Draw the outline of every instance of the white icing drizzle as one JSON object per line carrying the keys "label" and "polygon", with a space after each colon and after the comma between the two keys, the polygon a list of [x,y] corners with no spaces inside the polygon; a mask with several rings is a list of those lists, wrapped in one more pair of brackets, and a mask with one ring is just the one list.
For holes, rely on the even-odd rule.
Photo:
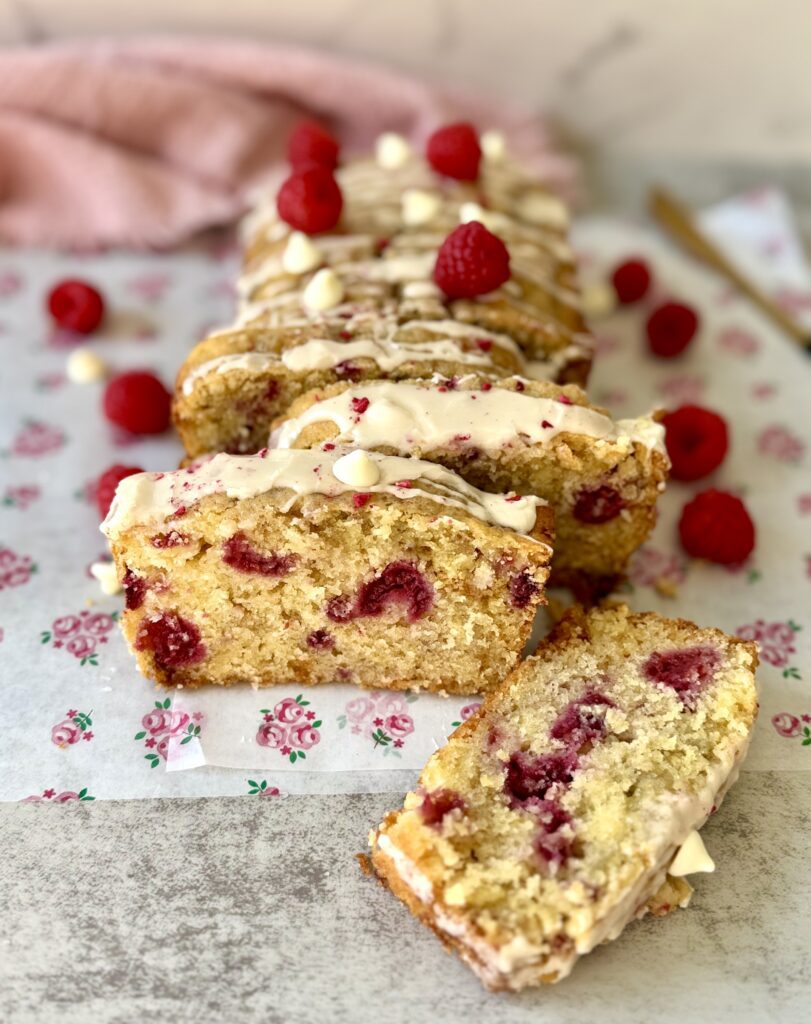
{"label": "white icing drizzle", "polygon": [[[281,448],[290,447],[304,428],[313,423],[332,421],[338,428],[338,443],[356,445],[368,449],[388,445],[403,451],[430,450],[440,446],[469,443],[486,451],[493,451],[510,444],[546,444],[562,433],[577,434],[630,447],[633,441],[657,450],[663,447],[663,428],[649,419],[614,421],[593,409],[496,387],[487,391],[439,390],[440,384],[428,387],[409,382],[370,381],[313,404],[298,416],[285,422],[276,436],[276,445]],[[370,402],[365,412],[358,414],[353,407],[353,401],[366,397]]]}
{"label": "white icing drizzle", "polygon": [[[109,512],[100,529],[110,539],[118,537],[130,527],[163,522],[207,496],[221,494],[241,500],[277,489],[287,489],[293,493],[281,510],[288,512],[297,499],[306,495],[319,494],[331,497],[359,490],[337,479],[332,468],[349,451],[337,448],[333,450],[266,451],[252,456],[219,455],[188,468],[165,473],[139,473],[126,478],[119,485]],[[371,493],[386,493],[404,501],[422,496],[440,505],[461,509],[480,520],[523,534],[529,534],[535,525],[537,508],[547,503],[534,496],[519,497],[484,493],[466,483],[454,473],[435,464],[413,459],[369,453],[369,460],[375,463],[380,473],[379,483],[362,489]]]}

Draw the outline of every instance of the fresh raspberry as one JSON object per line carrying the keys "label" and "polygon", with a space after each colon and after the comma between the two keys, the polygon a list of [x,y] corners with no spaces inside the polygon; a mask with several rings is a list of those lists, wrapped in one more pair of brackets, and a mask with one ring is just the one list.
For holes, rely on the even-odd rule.
{"label": "fresh raspberry", "polygon": [[133,434],[145,435],[160,434],[169,427],[171,407],[171,396],[161,382],[154,374],[143,371],[131,371],[119,375],[110,380],[105,390],[103,400],[103,410],[109,421]]}
{"label": "fresh raspberry", "polygon": [[472,181],[478,178],[481,153],[478,137],[472,125],[465,121],[440,128],[429,137],[426,149],[427,160],[436,171],[448,177],[459,180]]}
{"label": "fresh raspberry", "polygon": [[709,489],[698,494],[684,507],[679,523],[679,533],[683,547],[691,556],[723,564],[741,564],[748,558],[755,546],[755,527],[743,502],[734,495],[714,489]]}
{"label": "fresh raspberry", "polygon": [[685,481],[696,480],[712,472],[724,461],[728,448],[728,432],[725,420],[716,413],[695,405],[685,405],[663,417],[666,446],[672,463],[671,476],[675,479]]}
{"label": "fresh raspberry", "polygon": [[652,353],[662,358],[673,358],[682,353],[692,340],[697,330],[699,321],[697,314],[688,306],[675,302],[665,302],[652,312],[647,321],[646,330],[649,347]]}
{"label": "fresh raspberry", "polygon": [[200,631],[194,623],[173,612],[165,612],[154,618],[147,618],[142,620],[135,638],[135,648],[140,651],[151,651],[158,666],[162,668],[177,668],[201,662],[206,656],[206,647],[201,641]]}
{"label": "fresh raspberry", "polygon": [[301,170],[313,165],[318,165],[333,171],[338,164],[339,146],[337,141],[325,128],[315,121],[302,121],[295,127],[288,141],[287,155],[290,163],[294,170]]}
{"label": "fresh raspberry", "polygon": [[88,283],[80,280],[65,280],[54,287],[48,295],[48,308],[56,323],[67,330],[83,334],[89,334],[97,328],[103,318],[104,304],[102,296],[98,290]]}
{"label": "fresh raspberry", "polygon": [[297,556],[293,554],[280,554],[276,553],[264,554],[253,547],[244,533],[238,531],[223,544],[223,562],[241,573],[275,577],[281,577],[290,573],[298,561]]}
{"label": "fresh raspberry", "polygon": [[510,259],[508,249],[501,240],[476,220],[456,227],[440,246],[434,270],[434,281],[449,299],[470,298],[491,292],[510,278]]}
{"label": "fresh raspberry", "polygon": [[624,262],[617,266],[613,272],[611,278],[618,300],[622,304],[629,304],[639,301],[648,291],[651,281],[651,276],[648,266],[643,260],[633,259]]}
{"label": "fresh raspberry", "polygon": [[143,468],[115,464],[103,472],[98,479],[95,490],[97,505],[101,521],[106,517],[113,499],[118,483],[125,478],[131,475],[143,472]]}
{"label": "fresh raspberry", "polygon": [[287,178],[280,188],[277,198],[277,207],[280,218],[296,229],[311,235],[326,231],[335,226],[340,218],[343,202],[341,191],[331,171],[322,166],[312,166],[304,170],[296,171]]}

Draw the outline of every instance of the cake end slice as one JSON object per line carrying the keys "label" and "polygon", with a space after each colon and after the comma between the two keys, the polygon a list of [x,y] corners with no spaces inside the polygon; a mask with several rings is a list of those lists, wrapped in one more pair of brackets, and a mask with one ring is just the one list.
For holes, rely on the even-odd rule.
{"label": "cake end slice", "polygon": [[389,814],[370,839],[376,873],[402,901],[475,971],[487,988],[514,990],[567,977],[578,958],[600,943],[616,938],[629,922],[649,911],[660,915],[689,901],[690,885],[667,874],[678,850],[718,807],[744,759],[757,711],[755,646],[713,630],[618,606],[569,612],[535,655],[519,666],[426,764],[415,792],[408,794],[402,810]]}

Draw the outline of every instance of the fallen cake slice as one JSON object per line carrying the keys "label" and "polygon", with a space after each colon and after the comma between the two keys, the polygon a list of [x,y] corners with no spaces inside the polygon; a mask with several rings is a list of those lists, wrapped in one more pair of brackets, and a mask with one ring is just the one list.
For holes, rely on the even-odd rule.
{"label": "fallen cake slice", "polygon": [[663,897],[680,899],[685,887],[670,884],[668,868],[676,875],[708,868],[693,859],[702,846],[695,833],[720,803],[744,758],[757,711],[756,646],[682,620],[671,621],[653,614],[632,615],[625,606],[568,613],[536,655],[525,661],[428,762],[402,810],[389,815],[371,837],[374,868],[386,884],[448,947],[458,952],[489,989],[517,989],[566,977],[579,957],[620,934],[626,924],[647,911],[663,912]]}
{"label": "fallen cake slice", "polygon": [[302,395],[278,422],[271,441],[275,446],[308,448],[331,442],[439,462],[482,490],[538,495],[548,501],[555,511],[555,551],[552,583],[571,586],[581,596],[609,593],[623,573],[631,554],[647,537],[655,524],[657,499],[664,486],[669,464],[663,442],[663,428],[650,417],[613,421],[606,411],[590,405],[581,389],[517,377],[495,380],[475,373],[464,377],[423,381],[340,383]]}
{"label": "fallen cake slice", "polygon": [[493,688],[514,667],[530,632],[535,610],[542,602],[551,551],[552,513],[539,498],[481,493],[441,466],[358,451],[266,451],[246,458],[222,454],[174,472],[137,474],[122,480],[102,529],[110,541],[125,596],[124,632],[143,673],[165,685],[315,683],[341,680],[369,687],[474,693]]}
{"label": "fallen cake slice", "polygon": [[238,327],[217,331],[194,347],[178,374],[173,405],[173,420],[189,457],[224,451],[234,454],[252,454],[265,447],[273,420],[285,412],[295,399],[312,389],[343,381],[358,381],[377,378],[394,380],[459,375],[477,371],[500,377],[533,370],[512,338],[451,320],[397,322],[395,318],[375,314],[287,327]]}

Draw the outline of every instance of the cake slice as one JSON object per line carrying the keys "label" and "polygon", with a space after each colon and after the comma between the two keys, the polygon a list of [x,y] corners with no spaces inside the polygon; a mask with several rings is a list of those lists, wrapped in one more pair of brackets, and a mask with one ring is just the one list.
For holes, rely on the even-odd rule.
{"label": "cake slice", "polygon": [[243,457],[222,454],[174,472],[134,474],[121,482],[102,529],[109,539],[126,600],[122,628],[143,674],[167,686],[348,682],[370,687],[476,693],[495,687],[517,662],[543,594],[551,551],[552,513],[539,498],[481,493],[444,468],[419,460],[334,450],[328,451],[274,451]]}
{"label": "cake slice", "polygon": [[535,494],[547,500],[555,510],[555,553],[553,563],[553,583],[572,587],[580,596],[608,593],[621,577],[631,554],[648,536],[655,522],[657,497],[663,489],[669,464],[663,443],[664,429],[650,417],[613,421],[605,410],[591,406],[581,389],[516,377],[498,380],[471,373],[463,378],[424,381],[340,383],[302,395],[278,423],[271,442],[277,446],[307,448],[332,443],[435,461],[455,471],[468,482],[487,491]]}
{"label": "cake slice", "polygon": [[[277,181],[245,222],[245,270],[239,282],[243,323],[288,325],[299,318],[305,322],[366,312],[391,313],[399,319],[451,319],[509,335],[534,359],[545,361],[568,350],[570,355],[558,364],[564,380],[583,384],[591,362],[591,346],[582,314],[573,252],[567,240],[568,216],[565,206],[531,173],[510,159],[483,158],[476,182],[457,181],[434,172],[422,156],[413,153],[399,168],[381,166],[372,158],[353,161],[335,172],[344,199],[341,219],[332,231],[304,239],[279,217],[276,206]],[[488,295],[448,300],[432,281],[437,251],[449,233],[461,223],[476,219],[505,242],[511,254],[511,279]],[[314,311],[308,300],[307,287],[324,267],[333,272],[333,302]]]}
{"label": "cake slice", "polygon": [[500,377],[532,370],[519,347],[507,336],[452,321],[409,321],[400,325],[394,317],[374,314],[287,327],[238,327],[218,331],[195,346],[178,374],[173,405],[173,420],[189,457],[224,451],[234,454],[252,454],[266,446],[272,422],[298,397],[312,389],[343,381],[358,381],[377,378],[394,380],[457,375],[478,371]]}
{"label": "cake slice", "polygon": [[650,904],[655,912],[663,912],[662,898],[680,899],[685,888],[668,882],[668,867],[681,874],[700,868],[690,848],[702,847],[694,833],[717,808],[744,758],[757,711],[755,645],[682,621],[615,607],[568,613],[536,655],[523,663],[429,760],[402,810],[388,815],[371,837],[374,870],[398,897],[476,972],[487,988],[513,990],[566,977],[579,957],[615,937]]}

